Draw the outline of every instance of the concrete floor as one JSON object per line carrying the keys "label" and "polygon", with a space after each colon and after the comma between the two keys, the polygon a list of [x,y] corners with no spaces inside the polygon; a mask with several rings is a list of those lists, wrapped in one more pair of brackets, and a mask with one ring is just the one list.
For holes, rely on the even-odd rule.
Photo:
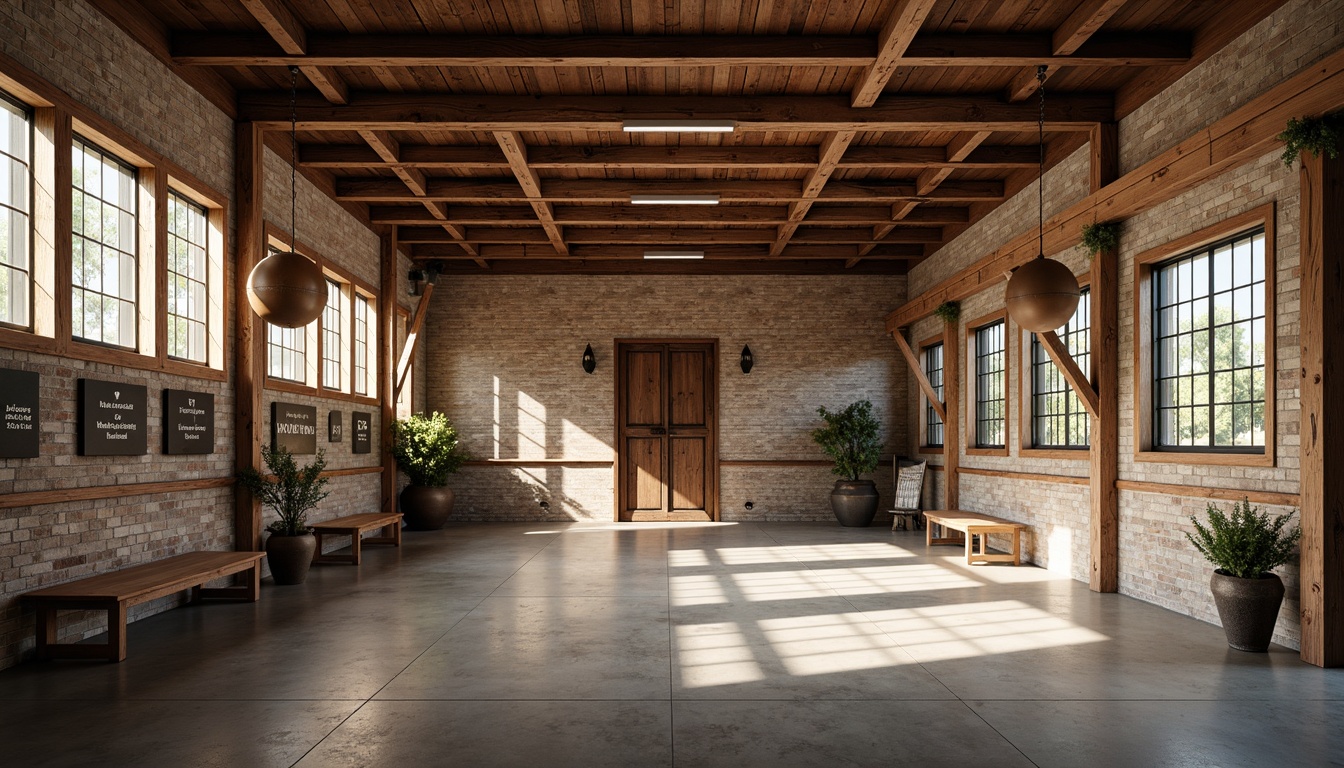
{"label": "concrete floor", "polygon": [[706,526],[519,524],[454,524],[442,531],[407,533],[404,549],[369,548],[362,567],[320,566],[301,587],[264,586],[261,603],[187,607],[131,624],[126,663],[29,663],[0,673],[0,737],[6,766],[658,766],[1297,766],[1344,765],[1344,672],[1306,666],[1287,648],[1256,656],[1227,649],[1220,629],[1125,597],[1091,594],[1084,585],[1032,567],[964,566],[955,547],[925,548],[923,534],[783,523]]}

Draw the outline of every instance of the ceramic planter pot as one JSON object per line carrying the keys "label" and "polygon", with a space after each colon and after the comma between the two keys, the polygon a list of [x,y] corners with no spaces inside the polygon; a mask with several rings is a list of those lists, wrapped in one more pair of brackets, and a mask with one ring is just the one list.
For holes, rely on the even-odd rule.
{"label": "ceramic planter pot", "polygon": [[272,533],[267,538],[265,548],[268,563],[274,583],[278,585],[294,585],[304,583],[314,556],[316,545],[315,537],[311,534],[296,536],[285,536]]}
{"label": "ceramic planter pot", "polygon": [[866,527],[870,525],[878,509],[879,497],[873,480],[860,480],[856,481],[838,480],[831,494],[831,504],[833,513],[840,524],[847,527]]}
{"label": "ceramic planter pot", "polygon": [[1267,652],[1285,592],[1282,582],[1278,576],[1271,573],[1259,578],[1239,578],[1217,569],[1211,577],[1211,588],[1228,643],[1234,649],[1251,652]]}
{"label": "ceramic planter pot", "polygon": [[450,488],[412,485],[407,485],[400,494],[400,511],[404,514],[403,521],[409,530],[436,530],[443,527],[453,511],[454,493]]}

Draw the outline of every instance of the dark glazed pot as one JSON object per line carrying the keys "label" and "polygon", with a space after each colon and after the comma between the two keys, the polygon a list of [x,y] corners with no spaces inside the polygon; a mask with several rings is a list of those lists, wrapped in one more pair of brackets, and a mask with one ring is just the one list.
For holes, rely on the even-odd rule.
{"label": "dark glazed pot", "polygon": [[296,536],[284,536],[271,533],[268,537],[265,546],[267,560],[275,585],[294,585],[304,583],[314,556],[316,545],[315,537],[311,534]]}
{"label": "dark glazed pot", "polygon": [[407,485],[400,494],[400,511],[404,514],[403,521],[409,530],[436,530],[443,527],[453,511],[454,493],[450,488],[412,485]]}
{"label": "dark glazed pot", "polygon": [[868,480],[851,481],[838,480],[831,494],[831,506],[836,519],[844,527],[867,527],[872,523],[879,504],[879,497],[874,481]]}
{"label": "dark glazed pot", "polygon": [[1251,652],[1266,652],[1271,640],[1285,592],[1282,582],[1278,576],[1272,573],[1258,579],[1234,577],[1216,569],[1211,578],[1211,588],[1228,643],[1234,649]]}

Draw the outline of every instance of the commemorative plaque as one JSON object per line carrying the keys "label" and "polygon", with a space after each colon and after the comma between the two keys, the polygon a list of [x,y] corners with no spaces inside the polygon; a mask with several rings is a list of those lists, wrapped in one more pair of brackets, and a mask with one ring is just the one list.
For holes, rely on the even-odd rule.
{"label": "commemorative plaque", "polygon": [[272,402],[272,444],[276,447],[283,447],[292,455],[315,454],[317,450],[316,425],[316,407],[279,402]]}
{"label": "commemorative plaque", "polygon": [[166,454],[214,454],[214,398],[212,394],[180,390],[164,389],[164,450]]}
{"label": "commemorative plaque", "polygon": [[0,428],[0,458],[30,458],[39,456],[40,448],[39,374],[35,372],[7,369],[0,369],[0,414],[3,418],[3,424]]}
{"label": "commemorative plaque", "polygon": [[371,413],[352,412],[352,452],[356,454],[366,454],[371,452]]}
{"label": "commemorative plaque", "polygon": [[87,456],[110,455],[126,456],[143,455],[148,452],[147,435],[147,390],[146,386],[79,378],[79,454]]}
{"label": "commemorative plaque", "polygon": [[328,421],[328,442],[335,443],[342,442],[344,433],[343,426],[342,411],[330,411]]}

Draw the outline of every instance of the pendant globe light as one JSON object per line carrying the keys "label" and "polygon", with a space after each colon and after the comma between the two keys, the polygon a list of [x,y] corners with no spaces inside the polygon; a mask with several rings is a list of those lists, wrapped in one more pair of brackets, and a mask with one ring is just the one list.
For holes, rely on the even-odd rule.
{"label": "pendant globe light", "polygon": [[296,233],[296,184],[297,164],[296,113],[297,67],[291,67],[291,250],[272,252],[254,267],[248,278],[247,294],[250,305],[259,317],[274,325],[287,328],[297,328],[305,326],[317,319],[325,307],[327,296],[326,280],[320,265],[295,251]]}
{"label": "pendant globe light", "polygon": [[1044,224],[1043,197],[1045,149],[1043,133],[1045,114],[1045,66],[1039,66],[1037,72],[1040,97],[1040,112],[1038,124],[1039,163],[1038,186],[1038,256],[1015,270],[1009,279],[1006,287],[1005,298],[1008,313],[1019,326],[1036,333],[1056,330],[1068,322],[1076,310],[1080,296],[1080,288],[1072,271],[1062,263],[1044,256],[1043,237]]}

